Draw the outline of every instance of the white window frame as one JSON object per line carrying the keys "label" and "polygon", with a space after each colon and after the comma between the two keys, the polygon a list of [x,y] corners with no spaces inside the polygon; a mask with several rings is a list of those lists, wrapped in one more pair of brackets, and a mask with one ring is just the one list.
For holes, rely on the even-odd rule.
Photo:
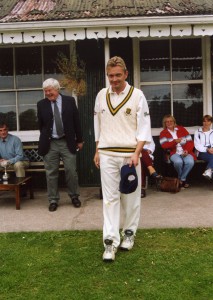
{"label": "white window frame", "polygon": [[[193,80],[192,83],[199,83],[203,85],[203,115],[207,114],[212,115],[212,89],[211,66],[211,41],[209,36],[201,37],[202,63],[203,75],[203,79],[199,80]],[[137,88],[141,89],[145,85],[154,85],[166,83],[172,83],[172,80],[168,82],[160,82],[144,83],[140,81],[140,64],[137,62],[140,62],[140,41],[149,40],[147,39],[133,39],[133,52],[134,74],[134,84]],[[190,134],[194,134],[194,133],[201,124],[197,124],[196,126],[186,127]],[[152,136],[159,136],[162,129],[162,127],[158,128],[152,128]],[[185,81],[175,81],[175,84],[183,84]],[[171,102],[173,102],[173,93],[171,96]],[[171,40],[175,38],[169,38],[171,45]],[[188,39],[190,37],[182,37]],[[168,39],[162,38],[166,41]],[[191,37],[194,38],[199,38],[197,37]],[[180,37],[177,38],[180,39]],[[189,81],[186,82],[189,83]]]}
{"label": "white window frame", "polygon": [[[10,131],[11,134],[18,136],[21,140],[23,142],[38,142],[40,134],[39,130],[20,131],[19,128],[19,121],[17,124],[17,131]],[[36,46],[41,47],[41,51],[42,69],[42,83],[44,80],[43,59],[43,46],[61,45],[61,43],[51,43],[46,44],[42,43],[43,44],[31,45],[33,44],[27,45],[18,45],[13,47],[13,70],[14,82],[15,80],[15,48],[26,47],[34,47],[32,46],[38,47]],[[17,96],[18,92],[23,91],[35,91],[37,90],[42,91],[42,87],[40,88],[28,88],[14,89],[12,90],[15,94],[15,102],[17,117],[18,115],[18,103]],[[73,41],[72,41],[68,43],[66,42],[62,43],[62,45],[69,45],[70,47],[70,51],[73,44]],[[3,91],[12,91],[10,90],[12,89],[9,89],[5,90],[0,90]],[[8,48],[8,45],[6,45],[5,48]]]}

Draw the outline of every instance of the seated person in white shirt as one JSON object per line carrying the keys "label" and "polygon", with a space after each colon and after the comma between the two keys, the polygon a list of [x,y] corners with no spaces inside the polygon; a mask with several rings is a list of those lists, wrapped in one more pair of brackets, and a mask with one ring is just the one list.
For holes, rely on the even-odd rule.
{"label": "seated person in white shirt", "polygon": [[207,162],[206,170],[202,175],[208,179],[212,179],[213,165],[213,134],[212,123],[213,119],[211,115],[206,115],[204,116],[203,117],[203,126],[201,127],[197,130],[196,131],[194,135],[194,141],[195,149],[197,150],[197,154],[198,158]]}

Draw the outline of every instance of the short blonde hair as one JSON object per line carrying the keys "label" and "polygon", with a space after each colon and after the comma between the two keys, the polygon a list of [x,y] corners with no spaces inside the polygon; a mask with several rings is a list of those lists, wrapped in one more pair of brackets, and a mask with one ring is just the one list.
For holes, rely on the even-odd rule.
{"label": "short blonde hair", "polygon": [[164,129],[168,128],[166,126],[166,119],[171,118],[173,120],[174,124],[175,127],[176,125],[176,119],[170,114],[168,114],[164,116],[162,121],[162,125]]}
{"label": "short blonde hair", "polygon": [[50,78],[46,79],[43,83],[43,89],[45,89],[49,87],[53,87],[54,89],[59,91],[61,89],[59,81],[53,78]]}
{"label": "short blonde hair", "polygon": [[121,57],[117,56],[113,56],[115,57],[110,58],[108,62],[107,61],[106,69],[111,68],[109,67],[114,67],[119,66],[125,71],[123,72],[127,71],[126,65],[124,61]]}

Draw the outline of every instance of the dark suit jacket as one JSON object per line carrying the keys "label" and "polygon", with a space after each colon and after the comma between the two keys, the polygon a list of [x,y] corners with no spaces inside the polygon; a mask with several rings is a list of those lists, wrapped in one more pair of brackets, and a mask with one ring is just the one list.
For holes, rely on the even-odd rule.
{"label": "dark suit jacket", "polygon": [[[72,154],[76,154],[76,144],[83,142],[79,114],[74,98],[72,97],[62,95],[62,120],[64,128],[65,137],[67,144],[68,148]],[[53,114],[51,105],[51,101],[46,98],[41,100],[37,104],[37,114],[40,133],[39,143],[38,148],[38,153],[43,156],[47,154],[49,150],[52,135],[53,125]]]}

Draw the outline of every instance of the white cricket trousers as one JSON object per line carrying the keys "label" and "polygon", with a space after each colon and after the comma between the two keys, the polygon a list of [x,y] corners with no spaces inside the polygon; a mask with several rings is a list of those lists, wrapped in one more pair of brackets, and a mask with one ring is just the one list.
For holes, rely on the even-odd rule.
{"label": "white cricket trousers", "polygon": [[103,230],[103,242],[105,239],[109,239],[113,240],[113,245],[117,248],[120,244],[120,224],[121,220],[120,216],[121,208],[123,213],[122,222],[122,235],[126,229],[131,229],[135,235],[137,230],[140,217],[141,197],[141,171],[140,158],[138,161],[138,167],[137,165],[136,170],[138,177],[138,186],[135,192],[128,194],[124,194],[120,193],[119,189],[120,177],[120,171],[122,166],[129,163],[130,159],[126,157],[119,157],[111,156],[100,153],[99,155],[100,159],[101,183],[102,187],[103,201],[103,215],[104,219]]}

